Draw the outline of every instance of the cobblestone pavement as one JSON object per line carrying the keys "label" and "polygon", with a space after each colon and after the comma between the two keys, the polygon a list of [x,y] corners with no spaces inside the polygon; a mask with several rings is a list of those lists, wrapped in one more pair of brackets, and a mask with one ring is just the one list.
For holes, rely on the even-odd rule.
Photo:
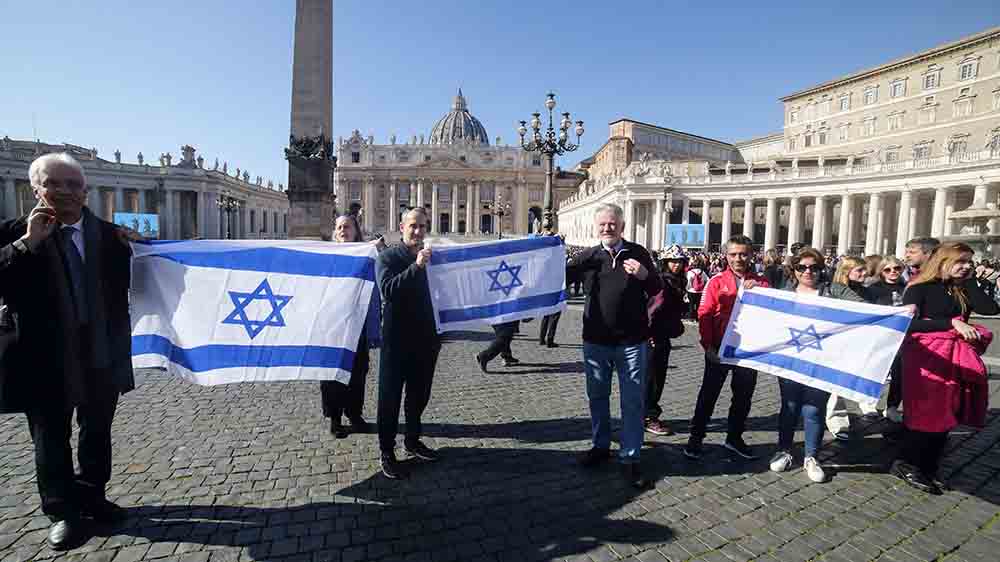
{"label": "cobblestone pavement", "polygon": [[[115,452],[110,497],[128,509],[128,520],[114,528],[97,528],[85,546],[59,557],[45,546],[47,520],[39,514],[30,440],[22,416],[0,416],[0,561],[53,559],[93,562],[282,560],[295,561],[416,560],[673,560],[971,561],[1000,559],[1000,420],[995,409],[985,431],[954,431],[942,472],[951,490],[939,498],[915,492],[884,472],[895,450],[879,436],[884,422],[858,423],[859,436],[851,443],[826,445],[820,460],[835,473],[827,484],[811,484],[799,467],[781,476],[768,471],[766,461],[776,442],[777,387],[772,376],[760,376],[747,441],[765,458],[747,463],[728,461],[721,448],[728,391],[722,397],[708,438],[706,459],[695,464],[680,454],[701,376],[702,362],[691,325],[676,343],[663,405],[676,436],[647,438],[643,468],[657,480],[655,489],[639,493],[624,485],[612,463],[589,472],[575,466],[574,453],[588,447],[589,427],[579,340],[581,315],[576,306],[565,314],[559,328],[560,349],[539,348],[532,337],[539,323],[526,324],[513,349],[524,364],[482,375],[472,358],[490,336],[486,331],[462,333],[445,344],[426,418],[426,443],[440,450],[444,458],[434,465],[409,461],[411,479],[394,483],[377,474],[377,448],[373,434],[333,440],[320,413],[318,383],[198,387],[153,371],[140,373],[138,389],[124,397],[115,421]],[[374,420],[376,382],[369,383],[365,414]],[[992,381],[993,403],[997,404],[1000,380]]]}

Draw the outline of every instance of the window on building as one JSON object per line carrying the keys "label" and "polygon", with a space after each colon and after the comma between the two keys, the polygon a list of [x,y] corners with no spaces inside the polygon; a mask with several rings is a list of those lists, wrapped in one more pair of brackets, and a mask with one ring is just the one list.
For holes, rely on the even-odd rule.
{"label": "window on building", "polygon": [[262,211],[261,214],[261,229],[259,229],[263,232],[267,232],[268,228],[268,216],[266,211]]}
{"label": "window on building", "polygon": [[794,110],[789,112],[789,123],[793,124],[798,122],[799,118],[799,114],[798,110]]}
{"label": "window on building", "polygon": [[992,110],[996,110],[1000,109],[1000,88],[996,88],[998,89],[993,90],[992,95],[993,93],[992,100]]}
{"label": "window on building", "polygon": [[839,126],[839,131],[838,140],[843,142],[849,140],[849,132],[850,124],[843,124]]}
{"label": "window on building", "polygon": [[864,120],[862,127],[862,136],[873,136],[876,131],[876,118],[871,117]]}
{"label": "window on building", "polygon": [[949,154],[960,155],[966,152],[968,147],[967,144],[967,134],[966,136],[954,137],[950,138],[948,144],[948,148]]}
{"label": "window on building", "polygon": [[868,87],[864,92],[863,101],[864,105],[871,105],[877,102],[877,87]]}
{"label": "window on building", "polygon": [[541,159],[538,157],[533,157],[532,160],[532,165],[535,166],[541,166]]}
{"label": "window on building", "polygon": [[891,149],[887,149],[884,154],[884,158],[886,163],[891,163],[900,161],[900,153],[898,149],[893,148]]}
{"label": "window on building", "polygon": [[424,157],[424,161],[426,162],[430,162],[431,160],[431,156],[429,155],[425,155]]}
{"label": "window on building", "polygon": [[963,88],[959,97],[954,100],[953,105],[953,117],[966,117],[972,115],[973,109],[974,96],[969,95],[969,88]]}
{"label": "window on building", "polygon": [[813,101],[808,104],[806,108],[806,113],[805,117],[807,121],[811,121],[811,120],[815,119],[815,113],[816,103]]}
{"label": "window on building", "polygon": [[353,201],[361,201],[361,190],[360,186],[356,185],[352,185],[350,189],[350,199]]}
{"label": "window on building", "polygon": [[842,95],[839,99],[839,107],[841,111],[846,111],[850,109],[850,94],[846,95]]}
{"label": "window on building", "polygon": [[822,115],[829,115],[832,111],[831,106],[832,108],[832,101],[828,98],[822,101],[820,106],[820,110]]}
{"label": "window on building", "polygon": [[914,146],[914,150],[913,152],[915,160],[919,160],[929,158],[931,154],[931,147],[929,143],[919,144]]}
{"label": "window on building", "polygon": [[961,63],[959,67],[959,76],[958,78],[960,81],[975,78],[977,74],[978,64],[978,60],[972,60]]}
{"label": "window on building", "polygon": [[400,152],[398,156],[399,161],[402,162],[408,162],[409,160],[409,156],[407,152]]}
{"label": "window on building", "polygon": [[383,162],[383,164],[386,160],[386,159],[385,155],[380,155],[379,158],[379,162]]}
{"label": "window on building", "polygon": [[922,85],[924,90],[936,88],[940,85],[940,75],[941,69],[936,65],[930,65],[927,71],[923,72]]}
{"label": "window on building", "polygon": [[906,88],[906,84],[905,80],[898,80],[891,83],[890,88],[890,98],[896,98],[901,97],[905,95]]}
{"label": "window on building", "polygon": [[354,163],[360,163],[360,156],[361,158],[360,152],[355,151],[351,153],[351,162]]}
{"label": "window on building", "polygon": [[989,135],[989,142],[987,147],[991,152],[994,156],[1000,153],[1000,127],[999,127],[992,130]]}
{"label": "window on building", "polygon": [[797,149],[796,144],[796,140],[798,140],[794,137],[790,137],[788,140],[788,150],[790,151],[794,151]]}
{"label": "window on building", "polygon": [[804,147],[807,148],[811,147],[813,142],[813,136],[811,132],[804,135]]}
{"label": "window on building", "polygon": [[465,155],[461,155],[459,158],[461,162],[465,162],[467,161],[467,157]]}
{"label": "window on building", "polygon": [[827,132],[825,130],[818,132],[818,144],[821,145],[826,145],[827,143]]}
{"label": "window on building", "polygon": [[903,117],[904,115],[901,111],[900,113],[896,113],[888,115],[887,126],[887,131],[893,131],[901,129],[903,126]]}

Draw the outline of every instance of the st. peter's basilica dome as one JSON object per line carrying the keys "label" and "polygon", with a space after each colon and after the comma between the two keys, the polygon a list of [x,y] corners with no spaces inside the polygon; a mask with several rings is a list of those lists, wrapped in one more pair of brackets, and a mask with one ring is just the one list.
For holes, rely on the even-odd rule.
{"label": "st. peter's basilica dome", "polygon": [[460,89],[454,100],[451,111],[439,120],[432,129],[429,140],[430,144],[464,144],[468,142],[477,145],[489,145],[487,133],[481,122],[468,111],[466,101]]}

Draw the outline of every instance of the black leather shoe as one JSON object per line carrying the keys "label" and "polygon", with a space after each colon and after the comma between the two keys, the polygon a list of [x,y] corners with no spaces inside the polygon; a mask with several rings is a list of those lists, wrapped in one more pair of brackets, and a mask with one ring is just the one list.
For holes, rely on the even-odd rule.
{"label": "black leather shoe", "polygon": [[511,356],[512,357],[507,357],[503,358],[502,363],[504,367],[509,367],[514,366],[521,363],[521,361],[515,357]]}
{"label": "black leather shoe", "polygon": [[595,447],[583,452],[578,455],[578,463],[584,467],[593,467],[605,462],[611,458],[610,450],[606,448],[600,448]]}
{"label": "black leather shoe", "polygon": [[548,348],[558,348],[559,346],[557,343],[553,342],[549,342],[546,344]]}
{"label": "black leather shoe", "polygon": [[77,546],[81,538],[81,526],[78,519],[66,519],[53,523],[50,527],[48,534],[48,542],[51,548],[58,551],[67,550]]}
{"label": "black leather shoe", "polygon": [[482,354],[476,354],[476,360],[480,368],[483,373],[488,373],[488,369],[487,366],[488,362]]}
{"label": "black leather shoe", "polygon": [[640,490],[652,488],[653,486],[651,482],[643,477],[640,465],[637,463],[622,464],[622,474],[627,483],[634,488]]}
{"label": "black leather shoe", "polygon": [[83,515],[91,517],[97,522],[106,523],[121,521],[125,519],[126,515],[126,510],[114,503],[104,498],[81,504],[80,509]]}
{"label": "black leather shoe", "polygon": [[406,474],[396,457],[394,452],[383,452],[380,457],[380,467],[382,472],[385,477],[394,480],[406,478]]}
{"label": "black leather shoe", "polygon": [[890,473],[904,481],[905,483],[914,488],[933,495],[941,495],[942,491],[934,482],[925,475],[916,467],[902,461],[895,461],[890,469]]}
{"label": "black leather shoe", "polygon": [[436,461],[440,458],[438,453],[421,442],[420,440],[410,443],[404,443],[404,449],[407,454],[425,461],[432,462]]}
{"label": "black leather shoe", "polygon": [[371,431],[371,425],[365,419],[360,416],[355,416],[347,418],[350,423],[350,431],[353,433],[367,433]]}

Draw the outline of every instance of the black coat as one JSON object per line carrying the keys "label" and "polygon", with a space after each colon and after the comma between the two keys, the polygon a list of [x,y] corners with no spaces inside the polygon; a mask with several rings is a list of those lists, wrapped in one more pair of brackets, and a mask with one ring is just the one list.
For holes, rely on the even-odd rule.
{"label": "black coat", "polygon": [[[84,340],[79,331],[61,248],[55,233],[32,253],[21,254],[11,244],[26,233],[27,216],[0,223],[0,297],[18,316],[18,338],[5,353],[4,379],[0,379],[0,413],[22,412],[30,405],[50,402],[61,393],[69,404],[77,404],[94,389],[123,393],[135,388],[131,359],[131,326],[129,316],[128,293],[130,282],[130,249],[116,237],[117,227],[98,218],[84,208],[85,273],[87,277],[89,317],[84,323],[90,324],[91,340]],[[81,350],[85,346],[90,357],[99,357],[100,379],[94,380],[84,371]],[[101,342],[102,349],[94,349],[93,342]]]}
{"label": "black coat", "polygon": [[426,268],[417,267],[414,256],[404,244],[394,244],[379,254],[376,263],[376,277],[383,303],[382,334],[383,356],[386,352],[403,351],[401,358],[405,358],[405,354],[425,352],[440,347],[440,339],[437,333],[426,272]]}

